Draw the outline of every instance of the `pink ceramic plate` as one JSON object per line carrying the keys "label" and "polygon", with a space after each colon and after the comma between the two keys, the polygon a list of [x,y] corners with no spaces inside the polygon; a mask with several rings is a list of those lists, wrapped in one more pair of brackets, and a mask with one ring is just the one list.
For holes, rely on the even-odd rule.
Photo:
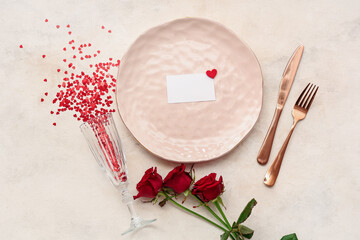
{"label": "pink ceramic plate", "polygon": [[[262,76],[259,64],[252,50],[232,32],[220,24],[209,20],[194,18],[186,18],[173,21],[148,30],[135,41],[122,59],[119,70],[117,82],[117,103],[122,120],[133,135],[148,151],[164,159],[179,162],[196,162],[209,160],[217,158],[227,153],[239,144],[242,139],[250,132],[257,120],[262,106]],[[215,68],[219,72],[214,80],[215,87],[216,101],[169,104],[167,100],[166,75],[202,73]]]}

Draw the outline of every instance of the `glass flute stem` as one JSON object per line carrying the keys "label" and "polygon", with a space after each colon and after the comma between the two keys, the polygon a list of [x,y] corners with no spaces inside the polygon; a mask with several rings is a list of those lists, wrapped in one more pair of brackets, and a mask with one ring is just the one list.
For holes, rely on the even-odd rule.
{"label": "glass flute stem", "polygon": [[149,220],[144,220],[137,215],[133,204],[133,197],[128,191],[126,184],[125,183],[122,187],[121,185],[119,190],[120,190],[122,197],[122,201],[124,205],[125,203],[131,215],[131,219],[130,228],[121,234],[123,235],[130,232],[135,230],[136,229],[143,227],[155,221],[157,219]]}
{"label": "glass flute stem", "polygon": [[127,204],[126,205],[130,213],[131,217],[131,222],[134,222],[134,224],[139,217],[136,213],[135,209],[133,205],[133,198],[128,191],[127,187],[125,187],[120,190],[121,191],[122,199],[123,204]]}

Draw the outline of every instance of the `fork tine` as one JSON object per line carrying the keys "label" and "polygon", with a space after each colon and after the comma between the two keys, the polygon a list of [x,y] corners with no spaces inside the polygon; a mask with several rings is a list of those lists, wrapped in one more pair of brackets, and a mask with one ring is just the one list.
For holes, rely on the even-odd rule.
{"label": "fork tine", "polygon": [[309,94],[311,90],[312,90],[314,85],[312,84],[310,84],[310,85],[304,96],[299,105],[299,106],[304,108],[305,103],[310,96]]}
{"label": "fork tine", "polygon": [[319,88],[318,86],[317,86],[315,91],[311,98],[310,102],[309,103],[306,107],[306,108],[308,111],[312,103]]}
{"label": "fork tine", "polygon": [[301,107],[306,108],[306,107],[310,101],[314,90],[315,90],[317,86],[313,84],[312,83],[311,92],[310,90],[309,94],[304,101]]}
{"label": "fork tine", "polygon": [[308,84],[299,97],[296,102],[296,103],[294,104],[299,106],[300,101],[302,98],[304,94],[308,87],[309,87],[310,83],[308,83]]}

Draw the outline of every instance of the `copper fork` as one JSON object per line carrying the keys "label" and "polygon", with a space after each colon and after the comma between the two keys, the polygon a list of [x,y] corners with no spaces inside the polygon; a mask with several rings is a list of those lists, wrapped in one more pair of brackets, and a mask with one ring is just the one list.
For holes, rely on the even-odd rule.
{"label": "copper fork", "polygon": [[308,111],[314,99],[319,87],[313,84],[309,83],[303,91],[297,100],[294,106],[292,113],[294,120],[293,124],[289,133],[278,154],[274,161],[268,170],[265,176],[264,180],[264,184],[270,187],[274,185],[278,176],[283,159],[285,152],[292,134],[298,122],[306,117]]}

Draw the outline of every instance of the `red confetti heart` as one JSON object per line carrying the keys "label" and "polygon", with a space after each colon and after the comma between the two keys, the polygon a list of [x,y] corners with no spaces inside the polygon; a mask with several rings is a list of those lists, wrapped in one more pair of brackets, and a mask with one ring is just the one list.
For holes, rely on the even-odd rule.
{"label": "red confetti heart", "polygon": [[44,102],[44,100],[45,99],[41,98],[41,102]]}
{"label": "red confetti heart", "polygon": [[23,48],[23,45],[18,46],[21,48]]}
{"label": "red confetti heart", "polygon": [[56,126],[56,123],[54,121],[53,125]]}
{"label": "red confetti heart", "polygon": [[70,25],[68,23],[67,28],[70,28]]}
{"label": "red confetti heart", "polygon": [[48,92],[45,92],[45,96],[48,96]]}
{"label": "red confetti heart", "polygon": [[64,46],[63,50],[66,51],[66,48]]}
{"label": "red confetti heart", "polygon": [[47,55],[42,55],[42,58],[45,58],[46,56]]}
{"label": "red confetti heart", "polygon": [[64,62],[66,62],[66,59],[63,59]]}
{"label": "red confetti heart", "polygon": [[57,69],[57,72],[60,72],[60,69]]}
{"label": "red confetti heart", "polygon": [[48,19],[45,19],[45,22],[48,22]]}
{"label": "red confetti heart", "polygon": [[44,82],[47,82],[47,79],[44,79]]}
{"label": "red confetti heart", "polygon": [[105,29],[105,27],[103,26],[100,28]]}
{"label": "red confetti heart", "polygon": [[70,36],[72,32],[70,31],[68,33]]}
{"label": "red confetti heart", "polygon": [[60,25],[56,25],[56,28],[59,29],[60,27]]}
{"label": "red confetti heart", "polygon": [[111,33],[113,31],[109,30],[108,29],[108,33]]}
{"label": "red confetti heart", "polygon": [[211,70],[210,72],[210,70],[206,71],[206,75],[211,78],[214,79],[217,74],[217,70],[215,69]]}

